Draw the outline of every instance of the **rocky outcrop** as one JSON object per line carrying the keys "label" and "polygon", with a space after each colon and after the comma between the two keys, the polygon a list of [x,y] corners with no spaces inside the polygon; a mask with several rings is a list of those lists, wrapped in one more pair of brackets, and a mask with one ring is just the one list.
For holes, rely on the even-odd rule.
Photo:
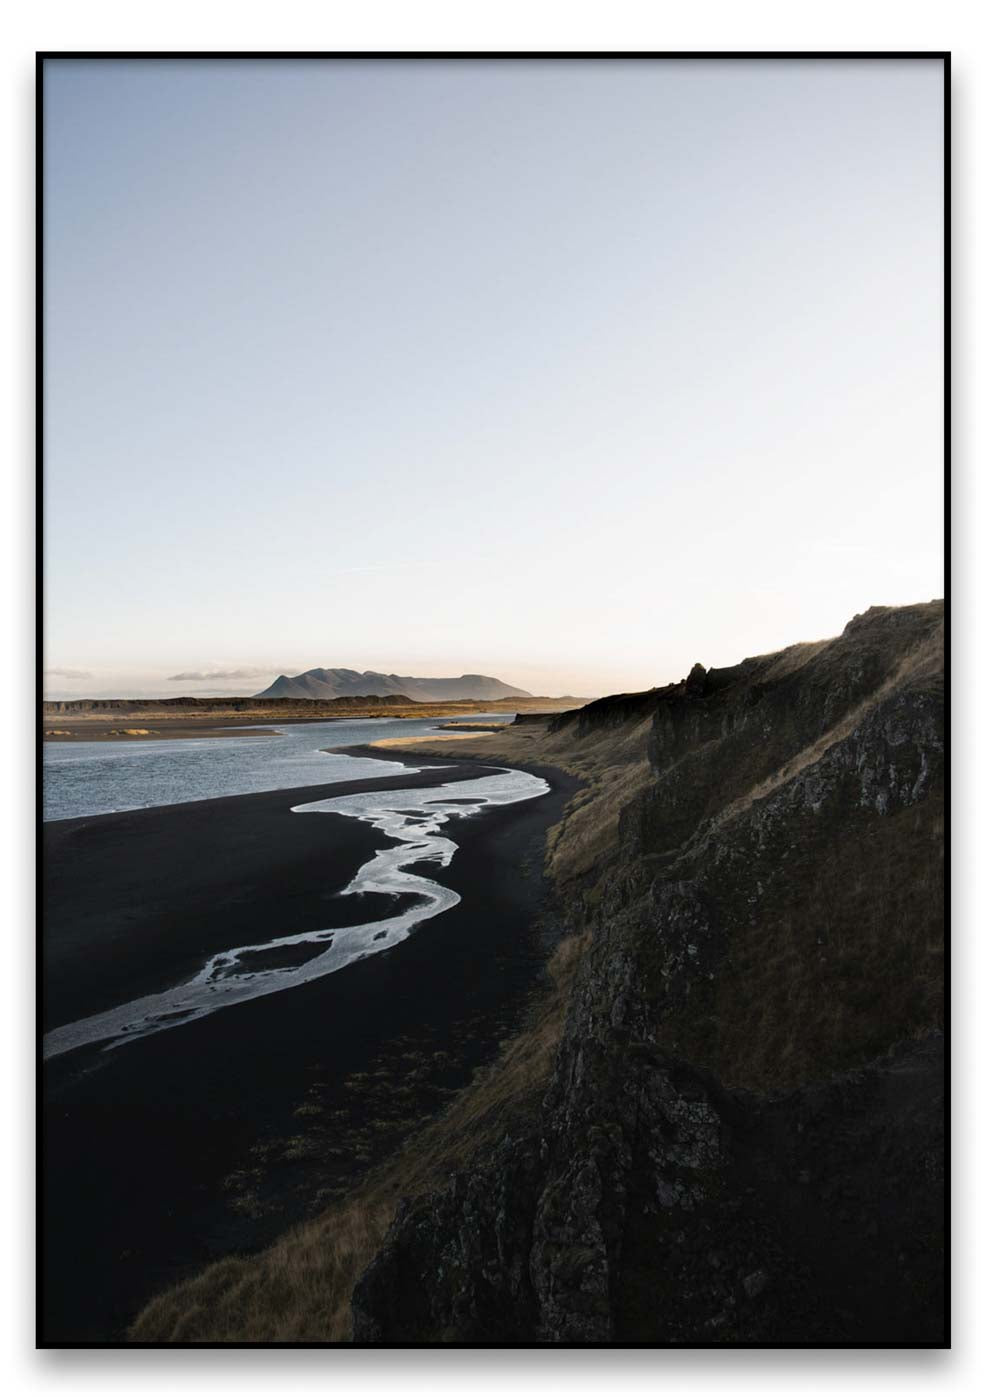
{"label": "rocky outcrop", "polygon": [[580,736],[652,714],[649,787],[622,815],[620,849],[567,895],[571,922],[593,936],[576,983],[553,1078],[538,1120],[428,1198],[407,1201],[353,1297],[354,1340],[367,1343],[736,1345],[936,1345],[942,1342],[943,1106],[939,935],[944,748],[940,604],[871,610],[830,643],[798,647],[721,671],[695,666],[685,682],[639,697],[615,697],[553,722]]}

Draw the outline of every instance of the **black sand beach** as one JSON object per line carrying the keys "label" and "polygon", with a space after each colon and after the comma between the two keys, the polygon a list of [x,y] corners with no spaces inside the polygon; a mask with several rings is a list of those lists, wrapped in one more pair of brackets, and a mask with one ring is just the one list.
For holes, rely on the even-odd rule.
{"label": "black sand beach", "polygon": [[[450,824],[460,850],[440,880],[462,896],[459,906],[427,922],[400,946],[305,986],[225,1009],[200,1021],[109,1051],[88,1048],[55,1058],[45,1065],[44,1341],[47,1345],[112,1343],[151,1294],[219,1255],[261,1247],[292,1223],[325,1205],[462,1085],[517,1023],[556,937],[542,867],[543,837],[578,784],[561,772],[533,769],[552,782],[547,795]],[[364,896],[342,915],[336,894],[387,838],[349,817],[293,814],[290,806],[348,792],[424,786],[481,775],[484,768],[453,759],[417,774],[223,799],[46,824],[45,1027],[59,1025],[187,978],[211,952],[239,943],[377,916]]]}

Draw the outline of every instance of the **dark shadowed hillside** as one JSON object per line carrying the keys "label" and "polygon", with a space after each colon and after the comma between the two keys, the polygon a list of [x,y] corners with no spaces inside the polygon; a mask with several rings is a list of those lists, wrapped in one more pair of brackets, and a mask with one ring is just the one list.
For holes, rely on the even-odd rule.
{"label": "dark shadowed hillside", "polygon": [[[564,767],[585,782],[546,848],[565,930],[565,978],[484,1079],[337,1208],[258,1260],[225,1264],[154,1302],[133,1330],[136,1340],[236,1340],[240,1335],[346,1340],[369,1344],[930,1345],[943,1344],[943,606],[936,603],[862,613],[837,637],[711,671],[698,664],[683,682],[637,696],[621,696],[456,743],[456,754]],[[455,751],[430,741],[416,751]]]}
{"label": "dark shadowed hillside", "polygon": [[619,840],[569,894],[574,921],[591,934],[545,1104],[531,1134],[508,1139],[437,1195],[405,1207],[354,1297],[355,1337],[363,1341],[760,1342],[930,1345],[942,1340],[942,981],[943,695],[942,608],[934,604],[857,616],[838,639],[708,672],[698,665],[686,681],[638,700],[600,701],[548,725],[574,748],[649,716],[647,782],[621,814]]}

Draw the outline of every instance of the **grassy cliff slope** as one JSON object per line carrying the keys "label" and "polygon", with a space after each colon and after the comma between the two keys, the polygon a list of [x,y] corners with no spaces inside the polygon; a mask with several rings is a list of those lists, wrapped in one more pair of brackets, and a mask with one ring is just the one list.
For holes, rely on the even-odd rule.
{"label": "grassy cliff slope", "polygon": [[[221,1265],[151,1304],[133,1329],[137,1341],[301,1337],[380,1343],[740,1345],[937,1345],[942,1342],[943,1136],[942,1113],[943,607],[937,603],[862,613],[836,638],[710,671],[698,666],[679,684],[513,725],[507,732],[425,742],[416,749],[559,766],[585,779],[546,851],[570,934],[560,953],[564,970],[522,1034],[480,1082],[399,1159],[383,1166],[340,1208],[281,1243],[281,1255]],[[331,1290],[307,1290],[344,1248]]]}

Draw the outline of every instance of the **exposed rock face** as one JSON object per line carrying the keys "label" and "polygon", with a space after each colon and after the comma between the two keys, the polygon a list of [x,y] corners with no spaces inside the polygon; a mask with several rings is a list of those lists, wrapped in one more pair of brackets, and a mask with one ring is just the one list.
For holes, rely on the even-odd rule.
{"label": "exposed rock face", "polygon": [[427,1199],[407,1202],[353,1297],[354,1337],[359,1342],[927,1345],[942,1342],[942,1045],[940,1033],[940,834],[943,803],[943,671],[940,604],[871,610],[831,643],[793,648],[722,671],[695,667],[687,681],[641,697],[615,697],[553,722],[580,734],[652,712],[651,787],[623,813],[620,849],[610,864],[567,894],[572,922],[593,932],[540,1120]]}

